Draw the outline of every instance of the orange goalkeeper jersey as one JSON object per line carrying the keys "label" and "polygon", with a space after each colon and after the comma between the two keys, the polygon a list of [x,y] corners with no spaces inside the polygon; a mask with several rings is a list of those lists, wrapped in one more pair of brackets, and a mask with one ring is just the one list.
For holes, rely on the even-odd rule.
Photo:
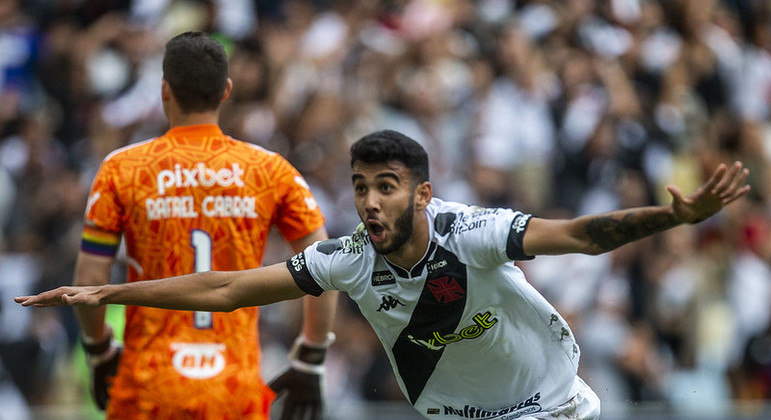
{"label": "orange goalkeeper jersey", "polygon": [[[123,234],[128,262],[128,281],[140,281],[211,270],[227,271],[260,267],[270,227],[274,224],[287,241],[299,239],[320,228],[324,220],[303,178],[284,158],[261,147],[229,138],[215,125],[174,127],[160,137],[117,150],[105,158],[94,181],[87,206],[82,248],[83,252],[113,256]],[[126,309],[125,350],[112,388],[107,417],[117,419],[265,419],[274,394],[264,384],[260,375],[256,308],[244,308],[228,313],[173,311],[131,306]]]}

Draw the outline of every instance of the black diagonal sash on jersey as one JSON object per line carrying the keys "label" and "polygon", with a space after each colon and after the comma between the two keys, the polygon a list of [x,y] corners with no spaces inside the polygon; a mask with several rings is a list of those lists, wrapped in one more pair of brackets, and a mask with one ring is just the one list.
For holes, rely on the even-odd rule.
{"label": "black diagonal sash on jersey", "polygon": [[422,392],[443,353],[444,346],[434,340],[434,345],[439,348],[431,349],[414,341],[421,340],[428,342],[434,338],[436,333],[440,336],[456,332],[466,305],[467,280],[465,267],[452,253],[438,246],[434,258],[426,265],[442,267],[435,272],[430,271],[409,322],[395,342],[392,349],[396,365],[407,390],[410,401],[414,405]]}

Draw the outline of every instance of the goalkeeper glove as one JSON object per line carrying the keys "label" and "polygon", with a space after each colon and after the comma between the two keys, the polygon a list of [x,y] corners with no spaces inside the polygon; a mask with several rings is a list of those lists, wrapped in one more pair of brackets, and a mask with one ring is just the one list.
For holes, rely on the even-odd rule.
{"label": "goalkeeper glove", "polygon": [[112,329],[108,327],[108,331],[105,338],[97,342],[88,339],[84,336],[82,343],[86,356],[90,372],[90,392],[96,404],[101,410],[105,410],[109,401],[109,389],[111,385],[111,380],[115,376],[119,362],[123,349],[122,345],[113,339],[113,333]]}
{"label": "goalkeeper glove", "polygon": [[290,367],[271,382],[269,386],[279,397],[283,392],[287,394],[281,414],[281,420],[308,419],[315,420],[320,419],[323,407],[322,388],[325,369],[323,364],[327,349],[334,340],[335,334],[329,333],[326,342],[322,344],[309,344],[302,335],[296,339],[289,353]]}

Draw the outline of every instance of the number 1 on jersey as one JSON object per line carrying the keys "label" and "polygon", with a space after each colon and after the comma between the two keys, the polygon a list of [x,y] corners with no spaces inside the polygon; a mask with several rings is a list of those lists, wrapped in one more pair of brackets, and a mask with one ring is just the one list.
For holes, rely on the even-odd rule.
{"label": "number 1 on jersey", "polygon": [[[206,231],[195,229],[191,231],[191,245],[194,249],[194,266],[195,272],[204,272],[212,270],[212,240]],[[213,317],[211,312],[203,311],[197,311],[193,313],[194,319],[194,326],[199,329],[208,329],[213,327]]]}

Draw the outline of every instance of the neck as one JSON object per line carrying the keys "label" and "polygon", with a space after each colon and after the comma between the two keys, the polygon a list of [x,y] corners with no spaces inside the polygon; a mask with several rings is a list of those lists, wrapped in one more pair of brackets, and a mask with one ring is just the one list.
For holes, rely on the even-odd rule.
{"label": "neck", "polygon": [[209,112],[178,114],[173,116],[169,116],[168,119],[170,127],[197,125],[218,125],[218,113],[209,111]]}
{"label": "neck", "polygon": [[408,270],[415,266],[421,260],[425,254],[429,244],[429,233],[427,216],[424,212],[421,216],[417,217],[413,228],[413,232],[411,238],[397,250],[385,256],[390,262]]}

